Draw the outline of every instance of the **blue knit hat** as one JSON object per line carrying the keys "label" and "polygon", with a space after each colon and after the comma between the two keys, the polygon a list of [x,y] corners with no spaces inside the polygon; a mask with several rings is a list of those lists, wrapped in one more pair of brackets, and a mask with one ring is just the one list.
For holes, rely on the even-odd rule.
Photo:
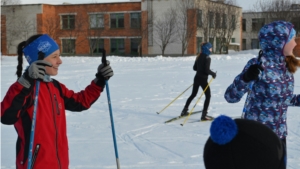
{"label": "blue knit hat", "polygon": [[292,40],[292,37],[293,39],[296,35],[296,32],[294,28],[292,28],[290,32],[290,34],[288,38],[287,43]]}
{"label": "blue knit hat", "polygon": [[210,136],[205,144],[203,156],[206,169],[276,169],[285,169],[285,149],[283,143],[273,131],[266,126],[257,121],[242,119],[237,119],[233,120],[227,116],[221,115],[212,122],[210,130]]}
{"label": "blue knit hat", "polygon": [[208,42],[207,42],[203,44],[202,43],[201,50],[201,51],[203,54],[210,55],[210,53],[211,53],[209,49],[212,48],[212,44]]}

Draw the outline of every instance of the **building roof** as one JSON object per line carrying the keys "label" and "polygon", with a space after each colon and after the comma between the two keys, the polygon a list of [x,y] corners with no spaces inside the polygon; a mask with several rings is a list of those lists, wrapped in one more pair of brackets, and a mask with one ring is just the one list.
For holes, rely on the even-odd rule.
{"label": "building roof", "polygon": [[61,4],[56,4],[40,3],[27,4],[23,4],[7,5],[1,5],[1,7],[12,6],[23,6],[38,5],[51,5],[55,6],[66,5],[84,5],[99,4],[115,4],[130,3],[139,3],[142,1],[140,0],[129,0],[131,1],[117,2],[107,2],[91,3],[74,3],[64,2]]}

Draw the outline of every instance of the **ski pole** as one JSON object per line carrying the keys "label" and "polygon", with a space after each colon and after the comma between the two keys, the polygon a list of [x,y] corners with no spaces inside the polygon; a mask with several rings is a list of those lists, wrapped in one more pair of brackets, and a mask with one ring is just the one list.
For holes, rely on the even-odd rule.
{"label": "ski pole", "polygon": [[[30,137],[29,148],[28,154],[28,158],[27,169],[32,169],[33,166],[32,165],[33,163],[32,162],[33,158],[32,160],[33,145],[34,141],[35,128],[36,122],[36,118],[38,103],[38,98],[40,85],[40,81],[38,80],[36,80],[36,88],[34,100],[34,107],[32,121]],[[44,56],[45,56],[44,53],[40,52],[38,54],[38,60],[43,60]]]}
{"label": "ski pole", "polygon": [[[112,130],[112,134],[114,143],[115,155],[116,159],[117,169],[120,169],[119,159],[118,154],[117,143],[115,133],[114,122],[113,118],[111,102],[109,89],[108,80],[105,80],[107,96],[108,104],[110,115],[111,124]],[[103,50],[102,63],[105,65],[107,65],[106,56],[106,52],[107,51]]]}
{"label": "ski pole", "polygon": [[[248,100],[250,95],[252,91],[252,88],[255,82],[256,81],[252,81],[249,85],[248,95],[247,95],[245,103],[242,114],[241,118],[242,117],[243,119],[246,111],[246,108],[248,104]],[[258,64],[262,63],[260,62],[263,52],[261,49],[259,52],[258,61],[257,59],[257,64]]]}
{"label": "ski pole", "polygon": [[183,126],[184,125],[193,111],[196,106],[200,100],[202,96],[205,92],[214,78],[211,78],[211,79],[206,87],[201,94],[196,103],[193,107],[191,111],[190,111],[188,115],[185,119],[185,121],[180,125]]}
{"label": "ski pole", "polygon": [[168,107],[176,100],[183,94],[191,87],[193,86],[193,84],[191,85],[184,91],[178,96],[173,100],[165,107],[159,112],[156,113],[159,114],[163,112],[161,111],[163,111]]}

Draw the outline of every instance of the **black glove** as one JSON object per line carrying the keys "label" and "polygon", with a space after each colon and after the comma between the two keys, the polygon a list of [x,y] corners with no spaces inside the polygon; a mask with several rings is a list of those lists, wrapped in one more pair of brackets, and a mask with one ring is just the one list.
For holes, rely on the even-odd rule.
{"label": "black glove", "polygon": [[29,88],[32,86],[33,86],[34,80],[43,80],[46,73],[45,70],[45,66],[53,67],[52,66],[52,64],[46,61],[42,60],[38,60],[34,62],[33,62],[24,73],[18,80],[18,82],[24,86],[24,87]]}
{"label": "black glove", "polygon": [[216,73],[213,72],[212,76],[215,80],[216,77]]}
{"label": "black glove", "polygon": [[249,82],[253,80],[257,80],[259,75],[260,71],[263,71],[264,70],[261,65],[262,64],[254,64],[256,65],[251,65],[248,69],[244,74],[243,76],[243,80],[248,83]]}
{"label": "black glove", "polygon": [[110,65],[110,62],[108,60],[106,61],[107,65],[101,64],[99,65],[97,70],[99,71],[96,74],[96,79],[94,80],[96,84],[103,87],[105,84],[105,80],[109,80],[114,74],[112,69]]}

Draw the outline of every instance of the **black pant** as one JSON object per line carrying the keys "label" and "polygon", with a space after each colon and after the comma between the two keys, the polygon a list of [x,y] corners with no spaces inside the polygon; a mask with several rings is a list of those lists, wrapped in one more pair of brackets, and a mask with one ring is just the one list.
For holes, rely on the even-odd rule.
{"label": "black pant", "polygon": [[205,92],[205,100],[204,104],[203,111],[207,111],[210,101],[211,96],[210,87],[208,85],[207,79],[209,78],[200,78],[195,77],[194,82],[192,93],[191,95],[186,102],[185,107],[186,108],[188,108],[192,100],[194,99],[198,92],[199,87],[201,86],[202,90],[203,90],[207,87],[206,91]]}
{"label": "black pant", "polygon": [[282,139],[281,139],[284,149],[284,161],[286,167],[287,164],[287,151],[286,142],[286,138]]}

